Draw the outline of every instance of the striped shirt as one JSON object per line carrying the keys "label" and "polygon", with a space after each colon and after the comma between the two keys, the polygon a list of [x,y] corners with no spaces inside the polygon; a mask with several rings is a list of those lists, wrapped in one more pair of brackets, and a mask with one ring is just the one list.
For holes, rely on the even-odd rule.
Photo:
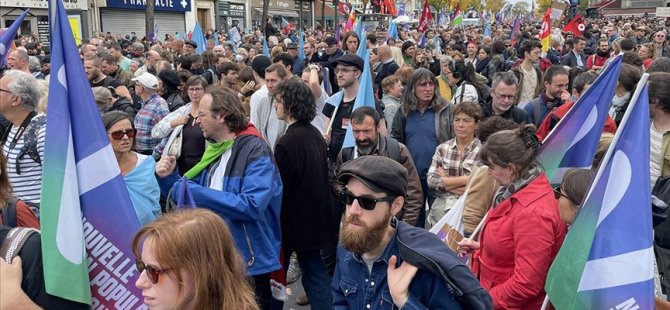
{"label": "striped shirt", "polygon": [[662,146],[663,136],[668,131],[658,131],[652,122],[650,129],[650,176],[651,188],[653,188],[655,184],[657,179],[661,176],[663,167],[664,152],[661,150]]}
{"label": "striped shirt", "polygon": [[[13,126],[10,131],[6,140],[3,146],[3,153],[7,159],[7,171],[10,183],[13,187],[13,195],[27,202],[39,204],[40,200],[42,177],[42,166],[36,162],[28,155],[23,155],[17,164],[17,158],[24,145],[24,138],[23,134],[17,141],[16,145],[10,149],[10,146],[19,128]],[[44,162],[44,148],[45,132],[46,126],[42,126],[37,133],[37,149],[42,162]],[[20,175],[17,171],[17,166],[20,167]],[[28,130],[24,131],[25,136]]]}

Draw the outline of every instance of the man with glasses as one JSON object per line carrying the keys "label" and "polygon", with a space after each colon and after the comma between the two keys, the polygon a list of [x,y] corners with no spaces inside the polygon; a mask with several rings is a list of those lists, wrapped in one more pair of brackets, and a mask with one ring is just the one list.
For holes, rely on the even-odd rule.
{"label": "man with glasses", "polygon": [[247,121],[242,104],[234,91],[212,86],[203,95],[198,108],[196,121],[200,126],[204,138],[210,141],[201,160],[189,171],[176,172],[176,159],[172,156],[163,157],[156,165],[156,171],[162,194],[166,196],[171,192],[170,200],[177,201],[178,193],[183,191],[179,173],[190,179],[186,184],[197,207],[210,209],[225,219],[231,231],[237,249],[245,262],[247,280],[252,283],[260,309],[269,309],[272,296],[271,290],[270,273],[281,268],[279,257],[281,240],[280,215],[282,200],[282,183],[279,172],[274,162],[270,148],[253,126]]}
{"label": "man with glasses", "polygon": [[483,106],[483,116],[482,121],[490,117],[497,116],[511,120],[518,124],[529,122],[528,115],[524,110],[515,105],[516,99],[518,79],[516,77],[512,72],[500,72],[495,74],[492,83],[491,100]]}
{"label": "man with glasses", "polygon": [[670,57],[670,45],[669,47],[666,41],[666,34],[663,30],[656,32],[653,38],[654,46],[655,46],[657,50],[656,54],[657,56],[655,57]]}
{"label": "man with glasses", "polygon": [[[327,100],[323,110],[326,126],[324,133],[329,149],[329,157],[331,162],[335,162],[344,142],[347,129],[350,123],[350,118],[357,95],[359,87],[359,79],[364,68],[363,60],[354,54],[347,54],[338,58],[335,62],[335,69],[334,71],[337,76],[337,83],[341,89],[339,92],[334,94]],[[385,135],[387,132],[385,122],[380,123],[380,132]],[[383,115],[383,109],[378,102],[374,102],[380,115]]]}
{"label": "man with glasses", "polygon": [[0,80],[0,112],[11,124],[2,134],[2,150],[7,162],[7,172],[9,180],[13,187],[13,195],[33,206],[38,206],[40,202],[42,175],[42,166],[44,153],[45,125],[46,119],[45,115],[37,115],[36,108],[41,96],[40,86],[32,74],[17,70],[7,70]]}
{"label": "man with glasses", "polygon": [[[338,180],[345,185],[341,190],[340,198],[346,206],[340,230],[340,244],[338,248],[336,269],[331,285],[335,308],[360,309],[462,309],[443,278],[422,268],[418,268],[408,262],[407,253],[423,253],[427,252],[440,253],[441,259],[450,260],[457,260],[452,252],[438,239],[425,230],[413,227],[396,219],[395,215],[402,209],[405,200],[408,174],[404,166],[389,158],[378,156],[363,156],[343,164]],[[409,234],[421,234],[422,247],[412,247],[408,244],[399,242]],[[455,269],[463,270],[462,276],[476,285],[473,274],[463,267],[462,263],[456,263]],[[408,252],[400,252],[401,248],[409,248]],[[488,295],[480,289],[483,294]]]}
{"label": "man with glasses", "polygon": [[[132,79],[135,83],[135,89],[136,93],[144,103],[142,107],[138,112],[135,118],[135,128],[137,129],[136,146],[136,152],[146,155],[152,155],[154,149],[161,142],[161,138],[152,138],[151,132],[153,127],[165,117],[169,113],[168,104],[157,92],[158,84],[158,80],[154,75],[145,72],[138,77]],[[204,89],[193,89],[189,88],[189,91],[201,91]]]}

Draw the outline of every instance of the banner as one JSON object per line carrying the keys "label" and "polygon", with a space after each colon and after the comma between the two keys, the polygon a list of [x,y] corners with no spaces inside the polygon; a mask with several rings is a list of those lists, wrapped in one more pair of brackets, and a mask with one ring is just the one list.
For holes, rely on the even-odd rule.
{"label": "banner", "polygon": [[432,13],[430,11],[428,0],[425,0],[424,5],[422,10],[418,28],[417,30],[420,32],[424,32],[428,30],[433,21]]}
{"label": "banner", "polygon": [[30,10],[26,10],[11,24],[9,28],[5,29],[0,36],[0,68],[3,68],[7,62],[11,48],[14,47],[14,39],[19,28],[29,11]]}

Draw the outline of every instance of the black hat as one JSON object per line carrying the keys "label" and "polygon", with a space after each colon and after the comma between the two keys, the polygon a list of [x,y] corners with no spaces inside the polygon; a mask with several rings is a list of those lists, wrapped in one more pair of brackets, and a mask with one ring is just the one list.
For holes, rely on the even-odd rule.
{"label": "black hat", "polygon": [[163,70],[159,73],[157,77],[161,80],[163,84],[174,90],[177,90],[179,85],[181,81],[177,75],[176,71],[169,69],[165,69],[167,70]]}
{"label": "black hat", "polygon": [[407,169],[402,165],[394,160],[383,156],[369,155],[364,156],[348,161],[341,166],[338,180],[344,184],[348,182],[350,177],[354,177],[360,181],[367,187],[372,190],[379,193],[386,193],[392,195],[405,196],[406,192],[408,175]]}
{"label": "black hat", "polygon": [[269,58],[263,55],[258,55],[253,58],[251,65],[252,68],[260,78],[264,79],[265,77],[265,69],[271,65],[272,64]]}
{"label": "black hat", "polygon": [[192,40],[187,40],[184,44],[191,45],[193,48],[197,48],[198,46],[196,42]]}
{"label": "black hat", "polygon": [[297,49],[298,47],[299,46],[295,43],[290,43],[287,45],[287,49]]}
{"label": "black hat", "polygon": [[364,67],[364,64],[363,59],[356,55],[351,53],[349,53],[342,56],[341,56],[334,61],[334,66],[337,66],[337,64],[341,64],[354,67],[361,71],[363,71]]}
{"label": "black hat", "polygon": [[327,37],[324,41],[328,46],[337,44],[338,42],[336,38],[334,37]]}

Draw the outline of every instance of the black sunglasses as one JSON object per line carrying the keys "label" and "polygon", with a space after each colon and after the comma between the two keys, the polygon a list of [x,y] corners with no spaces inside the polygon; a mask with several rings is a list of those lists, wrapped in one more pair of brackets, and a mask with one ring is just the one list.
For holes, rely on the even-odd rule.
{"label": "black sunglasses", "polygon": [[119,140],[123,139],[124,135],[128,136],[128,138],[134,138],[137,132],[137,129],[128,129],[130,130],[122,131],[115,131],[110,133],[111,137],[115,140]]}
{"label": "black sunglasses", "polygon": [[575,203],[571,198],[561,192],[561,188],[562,187],[558,186],[553,189],[554,191],[554,195],[556,200],[558,200],[561,198],[559,197],[564,197],[573,204],[577,206],[581,205],[579,203]]}
{"label": "black sunglasses", "polygon": [[165,269],[161,270],[154,267],[150,265],[146,265],[144,262],[137,258],[135,264],[137,269],[140,274],[145,270],[148,277],[153,284],[157,284],[159,279],[160,274],[169,270],[171,269]]}
{"label": "black sunglasses", "polygon": [[350,205],[353,204],[353,201],[356,200],[360,206],[362,208],[366,210],[370,211],[374,210],[378,202],[391,202],[396,198],[392,196],[388,196],[380,198],[371,198],[367,197],[355,196],[351,193],[346,191],[340,191],[340,201],[346,205]]}

